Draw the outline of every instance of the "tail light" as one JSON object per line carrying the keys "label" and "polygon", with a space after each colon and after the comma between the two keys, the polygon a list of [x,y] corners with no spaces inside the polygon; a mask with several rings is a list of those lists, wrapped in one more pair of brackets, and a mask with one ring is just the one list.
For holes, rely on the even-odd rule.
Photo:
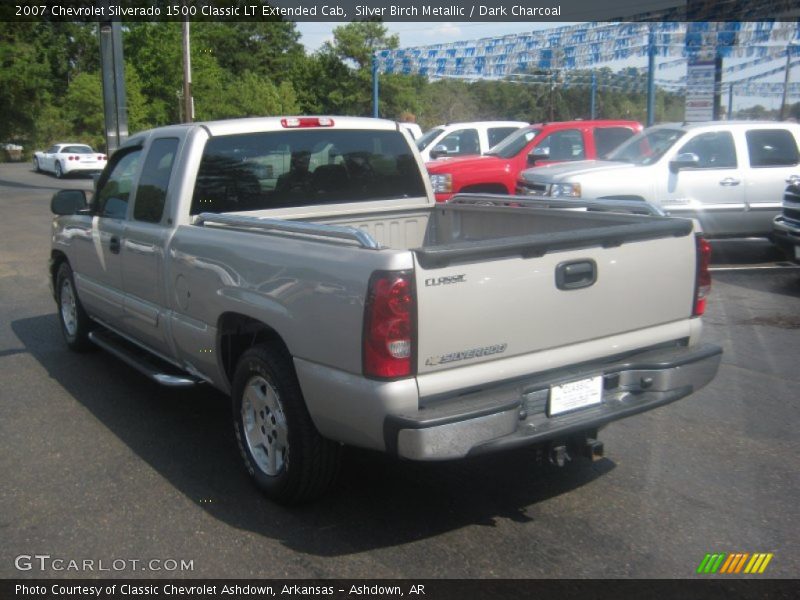
{"label": "tail light", "polygon": [[415,330],[416,304],[412,274],[407,271],[376,271],[370,279],[366,301],[363,334],[363,346],[362,355],[364,376],[381,379],[391,379],[411,376],[414,372],[414,360],[416,348],[416,334]]}
{"label": "tail light", "polygon": [[281,119],[281,125],[285,128],[296,128],[319,127],[332,127],[334,123],[333,119],[325,117],[291,117]]}
{"label": "tail light", "polygon": [[697,260],[696,277],[695,296],[693,312],[693,316],[697,317],[703,315],[706,309],[706,301],[711,288],[711,277],[709,269],[711,255],[712,251],[711,246],[707,240],[699,236],[696,239],[696,252]]}

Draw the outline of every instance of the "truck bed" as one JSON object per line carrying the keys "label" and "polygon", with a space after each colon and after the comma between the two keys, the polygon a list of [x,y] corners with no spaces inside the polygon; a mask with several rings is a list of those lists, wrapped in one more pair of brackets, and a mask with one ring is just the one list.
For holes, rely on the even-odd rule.
{"label": "truck bed", "polygon": [[418,209],[306,219],[305,222],[353,228],[365,232],[383,247],[401,250],[414,250],[422,263],[441,266],[454,261],[519,253],[525,256],[539,256],[553,250],[600,245],[607,247],[630,241],[669,236],[686,236],[692,229],[691,221],[663,217],[616,213],[582,212],[525,207],[511,208],[493,206],[448,204],[422,210]]}
{"label": "truck bed", "polygon": [[[530,356],[557,348],[607,339],[619,346],[619,334],[649,331],[622,344],[630,351],[652,332],[652,343],[673,342],[693,335],[689,324],[694,299],[695,245],[692,221],[659,216],[541,208],[488,206],[479,204],[448,204],[425,208],[306,218],[301,223],[328,226],[340,234],[347,231],[369,234],[365,239],[377,243],[365,246],[381,253],[411,251],[418,302],[417,370],[420,376],[465,365],[519,356]],[[349,260],[366,260],[367,255],[357,251]],[[599,344],[598,356],[614,350]],[[570,270],[586,271],[585,277]],[[331,259],[338,252],[331,248]]]}

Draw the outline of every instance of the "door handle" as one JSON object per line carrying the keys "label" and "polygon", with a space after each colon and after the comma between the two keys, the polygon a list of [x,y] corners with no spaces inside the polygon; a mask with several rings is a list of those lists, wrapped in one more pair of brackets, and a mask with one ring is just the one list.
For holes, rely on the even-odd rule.
{"label": "door handle", "polygon": [[740,184],[741,183],[739,179],[736,179],[732,177],[727,177],[729,178],[725,178],[719,182],[720,185],[725,186],[736,186]]}
{"label": "door handle", "polygon": [[109,244],[109,248],[110,252],[115,254],[119,254],[121,249],[119,237],[115,236],[111,236]]}
{"label": "door handle", "polygon": [[557,267],[555,274],[557,288],[561,290],[574,290],[589,287],[595,283],[597,279],[597,267],[594,260],[590,259],[560,263]]}

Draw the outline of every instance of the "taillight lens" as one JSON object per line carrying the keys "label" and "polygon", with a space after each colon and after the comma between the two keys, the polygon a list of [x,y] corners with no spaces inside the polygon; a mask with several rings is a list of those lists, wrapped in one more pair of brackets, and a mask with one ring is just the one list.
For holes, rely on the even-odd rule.
{"label": "taillight lens", "polygon": [[707,297],[711,288],[711,276],[709,268],[712,250],[709,242],[705,239],[698,236],[696,239],[696,249],[697,261],[696,276],[695,299],[694,303],[693,316],[700,316],[704,314],[706,307]]}
{"label": "taillight lens", "polygon": [[365,376],[382,379],[391,379],[411,376],[414,372],[416,303],[412,275],[409,271],[378,271],[373,274],[370,280],[366,301],[363,334],[363,368]]}

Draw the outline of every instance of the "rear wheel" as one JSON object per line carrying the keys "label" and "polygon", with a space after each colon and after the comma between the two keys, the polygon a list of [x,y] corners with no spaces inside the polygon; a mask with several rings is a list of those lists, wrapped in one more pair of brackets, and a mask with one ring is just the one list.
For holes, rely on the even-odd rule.
{"label": "rear wheel", "polygon": [[310,500],[324,493],[333,483],[338,472],[341,454],[341,446],[322,437],[316,429],[306,408],[290,357],[284,352],[272,346],[260,345],[247,350],[239,360],[234,376],[232,398],[232,414],[236,438],[246,468],[260,489],[272,499],[285,504],[294,504]]}
{"label": "rear wheel", "polygon": [[55,166],[55,175],[58,179],[63,177],[63,172],[62,167],[60,162],[56,161]]}
{"label": "rear wheel", "polygon": [[56,283],[58,310],[58,315],[62,333],[68,347],[72,350],[80,352],[86,351],[94,347],[88,336],[94,325],[82,306],[78,297],[71,268],[69,263],[65,262],[60,265],[57,275]]}

